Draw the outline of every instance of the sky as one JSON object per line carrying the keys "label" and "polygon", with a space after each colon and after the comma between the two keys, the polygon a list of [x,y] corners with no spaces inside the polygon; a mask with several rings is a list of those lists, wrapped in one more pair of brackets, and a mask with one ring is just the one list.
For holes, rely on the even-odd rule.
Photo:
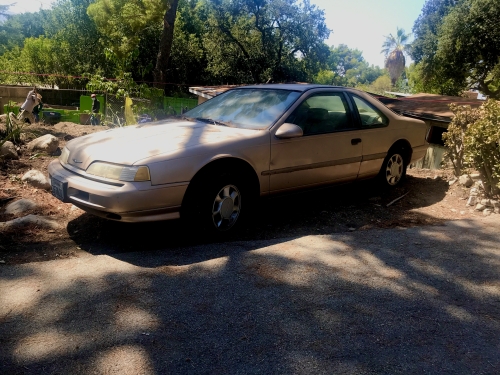
{"label": "sky", "polygon": [[384,55],[380,53],[386,35],[391,34],[395,35],[397,27],[404,29],[407,33],[411,32],[415,21],[421,13],[425,0],[309,0],[314,4],[325,11],[325,18],[327,26],[332,31],[326,43],[332,45],[346,44],[349,48],[361,50],[366,61],[370,64],[384,67]]}
{"label": "sky", "polygon": [[[384,56],[380,53],[385,35],[395,34],[397,27],[403,28],[406,32],[411,32],[414,22],[420,14],[426,0],[309,0],[314,4],[325,11],[326,26],[332,31],[330,38],[326,41],[328,45],[346,44],[349,48],[361,50],[366,61],[371,64],[383,67],[384,63]],[[18,13],[39,10],[41,6],[46,10],[54,0],[0,0],[0,4],[10,4],[16,2],[11,8],[12,13]]]}

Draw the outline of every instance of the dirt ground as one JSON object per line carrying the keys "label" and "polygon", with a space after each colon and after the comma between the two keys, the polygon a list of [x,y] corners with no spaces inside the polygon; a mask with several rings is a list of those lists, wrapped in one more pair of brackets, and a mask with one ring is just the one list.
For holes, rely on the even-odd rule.
{"label": "dirt ground", "polygon": [[[382,191],[371,181],[363,182],[282,197],[262,200],[254,218],[244,229],[227,240],[262,240],[310,234],[326,234],[380,228],[438,225],[445,221],[461,219],[483,215],[466,206],[469,189],[457,184],[448,184],[454,177],[450,170],[435,170],[409,169],[406,181],[396,189]],[[5,215],[3,208],[12,200],[26,198],[35,202],[41,207],[29,213],[47,216],[55,219],[62,225],[60,230],[51,230],[29,227],[22,231],[0,232],[0,260],[8,264],[26,263],[60,258],[77,257],[86,252],[94,254],[132,251],[138,247],[153,250],[161,248],[181,248],[205,241],[191,228],[185,228],[178,221],[141,224],[130,224],[113,222],[94,217],[71,205],[60,202],[47,191],[33,188],[22,182],[21,178],[28,170],[36,169],[46,173],[48,164],[58,156],[28,152],[25,144],[19,148],[19,160],[5,161],[0,164],[0,222],[15,219],[14,215]],[[38,125],[26,126],[28,140],[49,133],[58,137],[60,150],[71,138],[107,129],[106,127],[94,127],[64,122],[53,126]],[[390,203],[404,194],[403,198],[394,203]]]}

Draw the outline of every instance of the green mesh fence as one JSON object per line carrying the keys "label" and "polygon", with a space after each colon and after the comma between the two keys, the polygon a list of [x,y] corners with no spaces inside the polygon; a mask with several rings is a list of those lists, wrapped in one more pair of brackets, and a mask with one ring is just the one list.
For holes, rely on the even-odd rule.
{"label": "green mesh fence", "polygon": [[178,115],[183,113],[190,109],[195,108],[198,104],[198,100],[196,99],[179,98],[169,97],[164,97],[164,108],[168,114],[174,115]]}

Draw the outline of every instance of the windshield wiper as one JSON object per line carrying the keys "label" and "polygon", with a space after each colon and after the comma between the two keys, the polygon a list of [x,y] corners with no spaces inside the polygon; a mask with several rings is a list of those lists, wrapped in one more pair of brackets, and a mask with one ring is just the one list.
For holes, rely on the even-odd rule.
{"label": "windshield wiper", "polygon": [[200,121],[201,122],[210,123],[214,125],[224,126],[229,127],[234,127],[232,124],[225,122],[208,118],[195,118],[194,120]]}

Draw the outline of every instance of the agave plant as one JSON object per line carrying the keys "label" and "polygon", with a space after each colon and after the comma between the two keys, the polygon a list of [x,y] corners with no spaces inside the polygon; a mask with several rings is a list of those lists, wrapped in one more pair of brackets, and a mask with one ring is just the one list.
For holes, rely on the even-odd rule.
{"label": "agave plant", "polygon": [[382,46],[383,48],[381,52],[386,56],[385,67],[388,69],[392,85],[394,86],[397,80],[401,75],[404,70],[406,62],[405,57],[411,45],[407,43],[411,34],[406,34],[404,30],[398,27],[397,30],[396,35],[390,34],[387,36]]}

